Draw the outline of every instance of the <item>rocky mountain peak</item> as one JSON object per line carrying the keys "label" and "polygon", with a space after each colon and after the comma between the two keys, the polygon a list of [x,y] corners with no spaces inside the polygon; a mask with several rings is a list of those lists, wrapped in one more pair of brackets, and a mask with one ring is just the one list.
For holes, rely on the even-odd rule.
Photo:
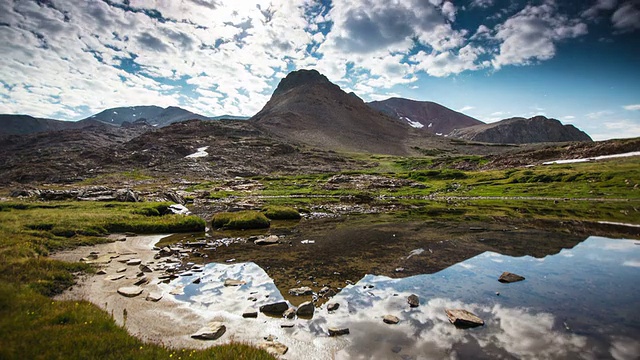
{"label": "rocky mountain peak", "polygon": [[294,88],[301,86],[317,84],[326,84],[333,85],[327,78],[327,77],[321,74],[316,70],[309,70],[304,69],[290,72],[286,77],[281,80],[273,94],[273,96],[281,95]]}

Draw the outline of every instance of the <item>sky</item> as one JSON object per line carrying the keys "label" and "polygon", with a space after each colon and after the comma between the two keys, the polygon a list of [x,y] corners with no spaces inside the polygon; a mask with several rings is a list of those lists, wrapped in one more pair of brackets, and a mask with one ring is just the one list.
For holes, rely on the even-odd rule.
{"label": "sky", "polygon": [[397,97],[436,102],[486,122],[519,116],[544,115],[578,127],[597,140],[640,136],[640,0],[264,0],[0,0],[0,113],[21,114],[65,120],[79,120],[111,107],[145,105],[178,106],[209,117],[226,114],[252,116],[264,106],[281,78],[296,69],[316,69],[347,91],[353,91],[367,101]]}

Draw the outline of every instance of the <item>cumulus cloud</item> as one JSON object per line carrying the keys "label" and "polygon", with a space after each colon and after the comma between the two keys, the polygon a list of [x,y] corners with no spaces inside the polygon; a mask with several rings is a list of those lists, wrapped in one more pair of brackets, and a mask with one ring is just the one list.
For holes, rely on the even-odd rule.
{"label": "cumulus cloud", "polygon": [[458,52],[448,51],[436,54],[432,53],[428,54],[422,51],[410,58],[417,63],[416,68],[424,71],[430,75],[436,77],[441,77],[460,73],[467,70],[476,70],[489,65],[487,64],[479,64],[478,59],[480,54],[484,53],[484,49],[475,47],[471,45],[467,45],[459,50]]}
{"label": "cumulus cloud", "polygon": [[497,27],[495,38],[501,40],[498,54],[492,61],[493,66],[498,69],[503,66],[510,65],[526,65],[534,62],[554,58],[556,51],[556,43],[563,40],[587,34],[587,25],[577,19],[572,19],[558,13],[556,6],[551,3],[545,3],[539,6],[528,5],[522,10]]}
{"label": "cumulus cloud", "polygon": [[614,27],[619,30],[624,32],[628,32],[640,29],[640,1],[632,0],[624,3],[615,11],[611,18]]}
{"label": "cumulus cloud", "polygon": [[486,8],[491,6],[494,4],[495,0],[473,0],[470,5],[472,6],[470,7],[475,7]]}
{"label": "cumulus cloud", "polygon": [[625,110],[634,111],[640,111],[640,104],[634,104],[632,105],[627,105],[623,107]]}
{"label": "cumulus cloud", "polygon": [[613,10],[616,6],[618,2],[617,0],[596,0],[594,4],[589,8],[582,13],[582,16],[589,19],[593,19],[597,17],[601,13],[605,11]]}

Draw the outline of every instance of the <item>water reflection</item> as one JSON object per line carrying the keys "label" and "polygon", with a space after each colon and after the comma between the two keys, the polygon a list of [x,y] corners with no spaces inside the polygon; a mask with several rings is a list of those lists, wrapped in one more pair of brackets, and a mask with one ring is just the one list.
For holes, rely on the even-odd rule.
{"label": "water reflection", "polygon": [[[361,359],[378,358],[422,359],[465,358],[576,359],[637,359],[640,354],[640,320],[638,295],[640,291],[640,248],[635,241],[591,237],[573,248],[539,259],[528,256],[513,257],[487,252],[433,274],[427,274],[395,279],[385,276],[367,275],[355,284],[346,286],[330,301],[341,304],[336,311],[329,313],[324,304],[311,320],[297,320],[296,328],[279,333],[280,342],[299,344],[291,354],[292,358],[313,352],[315,358]],[[184,286],[185,294],[175,297],[203,310],[224,310],[237,314],[241,313],[251,301],[246,298],[256,296],[255,306],[284,299],[265,271],[253,263],[237,264],[207,264],[201,276],[201,284],[192,284],[193,277],[178,278],[171,286]],[[485,322],[484,327],[462,330],[450,325],[444,310],[450,308],[466,309],[480,316]],[[526,276],[526,281],[504,285],[496,280],[504,270]],[[336,339],[326,337],[327,327],[349,327],[350,335]],[[243,279],[247,283],[239,287],[223,287],[224,279]],[[418,308],[409,308],[406,297],[417,293],[421,303]],[[401,320],[396,326],[383,323],[382,317],[388,314],[396,316]],[[334,353],[321,352],[327,344],[338,347]],[[282,320],[268,319],[261,314],[260,320],[278,322]]]}

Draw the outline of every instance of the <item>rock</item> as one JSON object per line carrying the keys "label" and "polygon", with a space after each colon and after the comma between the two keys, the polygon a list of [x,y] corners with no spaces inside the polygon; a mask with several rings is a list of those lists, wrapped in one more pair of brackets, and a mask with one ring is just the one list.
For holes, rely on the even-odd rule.
{"label": "rock", "polygon": [[184,295],[184,286],[178,286],[171,290],[170,293],[172,295]]}
{"label": "rock", "polygon": [[275,244],[279,243],[279,237],[275,235],[272,235],[266,238],[260,238],[254,241],[255,244],[260,245],[266,245]]}
{"label": "rock", "polygon": [[108,273],[104,270],[102,269],[97,272],[95,273],[98,275],[105,275]]}
{"label": "rock", "polygon": [[105,278],[108,280],[114,281],[119,280],[125,277],[123,276],[125,275],[120,274],[122,275],[114,275],[110,277]]}
{"label": "rock", "polygon": [[312,317],[314,313],[315,307],[313,303],[314,302],[308,301],[299,305],[298,310],[297,308],[296,315],[299,317]]}
{"label": "rock", "polygon": [[249,308],[245,310],[242,315],[243,318],[256,318],[258,317],[258,313],[256,309],[252,308]]}
{"label": "rock", "polygon": [[462,309],[446,309],[445,311],[451,323],[458,327],[467,328],[475,327],[484,325],[484,321],[474,314],[466,310]]}
{"label": "rock", "polygon": [[294,327],[294,323],[283,323],[279,326],[282,328],[292,328]]}
{"label": "rock", "polygon": [[168,207],[168,211],[169,211],[174,214],[188,215],[192,213],[183,205],[179,204],[173,204]]}
{"label": "rock", "polygon": [[121,295],[125,296],[126,297],[135,297],[141,294],[143,290],[141,287],[137,286],[131,286],[127,287],[124,287],[118,288],[117,292]]}
{"label": "rock", "polygon": [[118,189],[114,195],[115,199],[120,202],[140,202],[139,197],[137,193],[129,189]]}
{"label": "rock", "polygon": [[311,295],[313,294],[313,290],[309,287],[302,287],[298,288],[289,289],[288,293],[294,296],[300,296]]}
{"label": "rock", "polygon": [[499,278],[498,281],[502,283],[511,283],[520,281],[525,280],[525,278],[519,275],[508,272],[503,272]]}
{"label": "rock", "polygon": [[288,319],[292,319],[295,317],[296,313],[296,309],[291,307],[290,307],[283,313],[283,317]]}
{"label": "rock", "polygon": [[228,279],[226,279],[224,283],[224,286],[240,286],[246,284],[246,282],[242,280]]}
{"label": "rock", "polygon": [[143,272],[149,273],[153,271],[149,266],[142,264],[140,264],[139,269]]}
{"label": "rock", "polygon": [[383,322],[387,324],[395,324],[399,323],[399,318],[395,316],[391,315],[385,315],[383,318]]}
{"label": "rock", "polygon": [[121,273],[126,272],[127,268],[120,268],[116,270],[116,273]]}
{"label": "rock", "polygon": [[273,303],[264,305],[259,308],[260,312],[268,314],[277,315],[282,315],[289,307],[289,305],[285,302],[276,302],[278,303]]}
{"label": "rock", "polygon": [[200,284],[201,282],[201,278],[197,278],[191,283],[196,284]]}
{"label": "rock", "polygon": [[259,344],[258,343],[258,348],[259,348],[266,351],[273,356],[279,356],[284,355],[288,351],[288,347],[285,345],[281,343],[274,341],[266,341]]}
{"label": "rock", "polygon": [[402,351],[402,347],[398,345],[396,345],[390,350],[394,353],[396,353],[396,354],[401,352]]}
{"label": "rock", "polygon": [[139,279],[133,284],[137,286],[138,286],[146,284],[150,281],[149,280],[147,277],[143,277]]}
{"label": "rock", "polygon": [[135,258],[127,261],[126,264],[130,266],[140,265],[142,261],[141,259]]}
{"label": "rock", "polygon": [[332,304],[328,304],[327,309],[329,311],[334,311],[338,309],[340,305],[339,303],[330,303]]}
{"label": "rock", "polygon": [[347,328],[340,328],[332,327],[328,329],[328,332],[329,336],[333,337],[334,336],[339,336],[349,334],[349,329]]}
{"label": "rock", "polygon": [[147,295],[145,299],[146,301],[157,302],[163,297],[162,293],[156,292],[152,292]]}
{"label": "rock", "polygon": [[413,294],[408,297],[407,301],[411,308],[412,307],[418,307],[420,303],[419,301],[419,297],[417,295]]}
{"label": "rock", "polygon": [[197,331],[197,332],[191,335],[191,338],[201,340],[215,340],[221,337],[226,331],[226,326],[220,322],[211,322],[211,323]]}

